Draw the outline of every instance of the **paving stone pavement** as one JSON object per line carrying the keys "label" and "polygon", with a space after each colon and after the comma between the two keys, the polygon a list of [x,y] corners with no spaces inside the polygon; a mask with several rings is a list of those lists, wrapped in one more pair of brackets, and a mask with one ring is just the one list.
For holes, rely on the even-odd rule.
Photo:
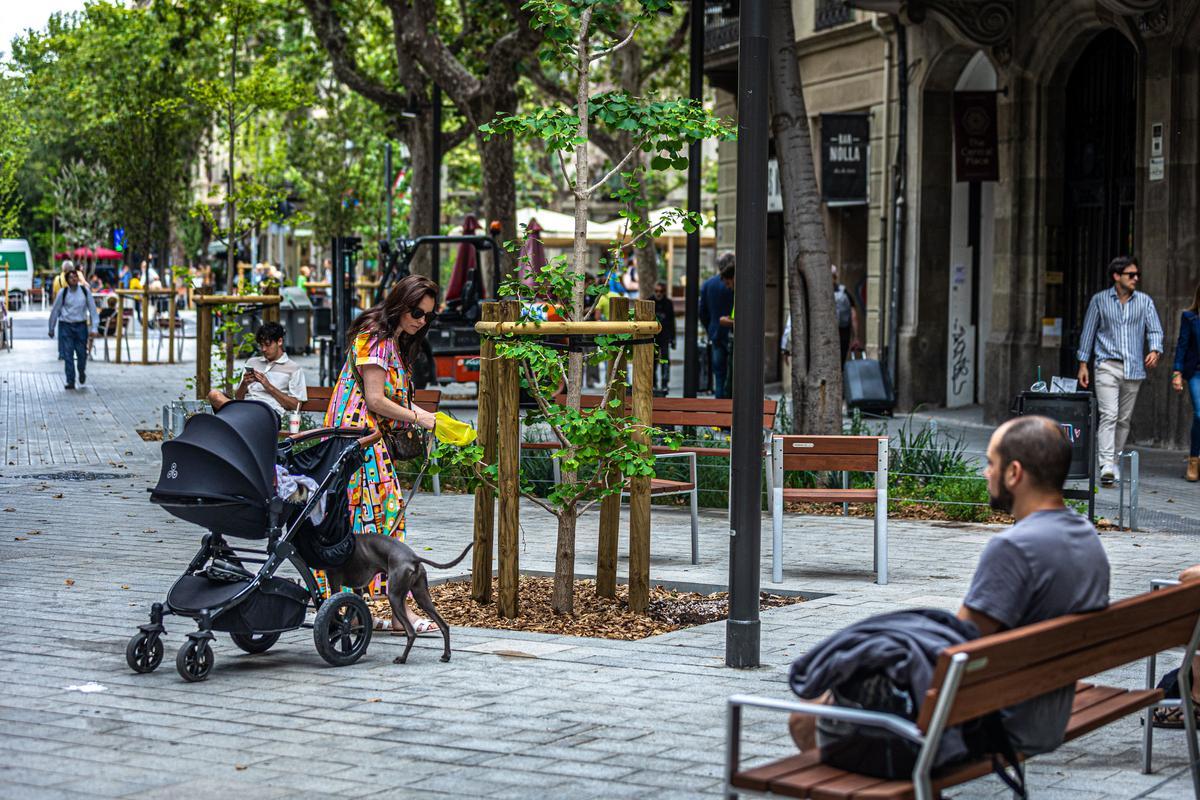
{"label": "paving stone pavement", "polygon": [[[222,635],[215,644],[216,665],[208,682],[187,685],[169,663],[189,625],[169,622],[164,665],[152,675],[133,675],[124,664],[124,643],[192,557],[202,532],[149,504],[145,493],[157,476],[157,444],[119,438],[166,389],[165,368],[103,366],[77,412],[46,390],[44,405],[22,402],[8,386],[0,387],[0,402],[42,410],[47,430],[22,443],[35,458],[0,468],[0,716],[10,734],[0,739],[0,797],[162,797],[241,790],[261,799],[310,792],[333,796],[684,798],[719,796],[724,743],[724,699],[737,691],[787,698],[786,668],[797,655],[832,631],[866,615],[905,606],[956,608],[992,526],[892,521],[892,582],[883,588],[870,582],[870,520],[787,516],[784,588],[823,596],[762,614],[762,668],[736,671],[724,667],[724,624],[716,623],[632,643],[481,629],[453,629],[454,660],[439,662],[440,639],[420,639],[407,665],[392,664],[404,639],[379,635],[358,665],[339,669],[324,665],[305,630],[286,634],[271,652],[243,655]],[[1181,734],[1163,731],[1156,738],[1154,774],[1139,773],[1140,724],[1131,717],[1032,761],[1028,779],[1034,798],[1177,798],[1187,796],[1186,751]],[[653,510],[652,578],[722,586],[729,571],[724,513],[703,511],[700,565],[689,565],[687,514],[658,506]],[[1200,560],[1187,535],[1145,532],[1105,534],[1116,599],[1146,590],[1149,581]],[[410,508],[409,542],[437,557],[457,551],[470,537],[471,498],[423,495]],[[547,571],[553,567],[554,521],[528,504],[522,508],[522,569]],[[750,713],[743,752],[750,762],[788,753],[782,716]],[[587,574],[595,561],[595,513],[580,523],[578,569]],[[957,799],[1004,795],[1001,784],[988,778],[949,793]],[[1140,664],[1108,673],[1103,680],[1133,687],[1145,678]],[[769,535],[765,536],[761,574],[769,589]],[[72,471],[96,480],[67,480],[44,476]],[[15,423],[0,415],[6,442]],[[76,427],[96,429],[80,440]],[[80,691],[91,682],[103,691]]]}

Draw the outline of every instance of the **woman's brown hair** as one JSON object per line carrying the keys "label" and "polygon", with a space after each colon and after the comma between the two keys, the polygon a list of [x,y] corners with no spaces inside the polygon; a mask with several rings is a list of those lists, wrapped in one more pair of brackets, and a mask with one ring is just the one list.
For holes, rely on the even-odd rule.
{"label": "woman's brown hair", "polygon": [[1198,283],[1196,289],[1195,295],[1192,304],[1184,310],[1196,313],[1200,313],[1200,283]]}
{"label": "woman's brown hair", "polygon": [[408,275],[395,284],[382,302],[362,313],[350,327],[348,334],[348,346],[360,333],[367,332],[372,336],[390,338],[395,342],[406,367],[411,369],[419,353],[432,319],[427,317],[425,325],[414,336],[404,333],[401,324],[405,313],[409,313],[418,308],[422,299],[430,297],[437,301],[437,286],[431,279],[418,275]]}

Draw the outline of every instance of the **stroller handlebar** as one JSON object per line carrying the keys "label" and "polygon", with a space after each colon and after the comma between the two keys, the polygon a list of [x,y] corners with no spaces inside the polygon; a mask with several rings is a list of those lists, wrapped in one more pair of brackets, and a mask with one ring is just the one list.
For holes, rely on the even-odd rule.
{"label": "stroller handlebar", "polygon": [[366,447],[372,446],[382,438],[382,432],[366,428],[339,428],[327,427],[305,431],[294,434],[289,434],[283,437],[295,444],[312,438],[323,437],[357,438],[359,446]]}

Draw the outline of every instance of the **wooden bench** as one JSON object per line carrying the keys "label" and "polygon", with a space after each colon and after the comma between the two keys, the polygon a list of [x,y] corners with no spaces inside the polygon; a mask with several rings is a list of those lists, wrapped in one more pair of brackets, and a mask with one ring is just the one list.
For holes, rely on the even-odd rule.
{"label": "wooden bench", "polygon": [[[651,448],[657,459],[684,458],[688,465],[688,480],[678,481],[655,477],[650,480],[651,497],[657,497],[686,494],[689,498],[691,521],[691,564],[698,564],[699,529],[698,520],[698,456],[730,457],[730,448],[726,443],[713,446],[696,446],[683,444],[678,448],[656,445]],[[662,429],[690,427],[730,430],[733,423],[733,401],[728,399],[654,397],[652,403],[652,425]],[[764,443],[770,435],[775,424],[778,402],[767,398],[763,404],[763,421]],[[558,450],[558,442],[522,442],[522,449]],[[582,395],[581,403],[582,408],[596,408],[602,401],[602,395]],[[556,459],[552,465],[555,484],[561,480]],[[558,395],[554,401],[561,405],[566,403],[566,395]],[[766,472],[769,482],[773,474],[769,462]],[[771,449],[764,446],[764,455],[770,460]],[[623,490],[622,497],[629,496]]]}
{"label": "wooden bench", "polygon": [[[323,413],[327,410],[333,393],[333,387],[321,386],[307,386],[307,393],[308,398],[301,406],[300,410],[304,412]],[[442,394],[440,390],[423,389],[414,391],[412,401],[422,408],[432,413],[436,413],[439,409]],[[440,477],[436,474],[431,477],[434,496],[440,496]],[[430,459],[434,464],[437,461]]]}
{"label": "wooden bench", "polygon": [[[773,438],[771,463],[775,472],[771,485],[774,496],[771,506],[773,521],[772,582],[782,583],[783,513],[785,502],[875,504],[874,547],[874,566],[877,584],[888,584],[887,515],[888,453],[888,437],[862,436],[804,436],[778,435]],[[784,476],[787,471],[826,471],[875,472],[875,485],[874,489],[784,489]]]}
{"label": "wooden bench", "polygon": [[[988,636],[943,651],[916,722],[885,713],[818,704],[740,696],[729,698],[725,797],[736,798],[739,794],[837,800],[934,800],[940,791],[991,774],[990,758],[950,766],[933,775],[932,768],[943,731],[1074,683],[1076,692],[1064,741],[1072,740],[1161,702],[1161,689],[1128,689],[1075,682],[1175,647],[1186,647],[1182,664],[1186,670],[1200,640],[1200,582],[1193,582],[1121,600],[1103,611],[1071,615]],[[820,764],[818,752],[801,752],[755,768],[741,769],[739,751],[742,710],[749,706],[882,726],[922,747],[911,780],[884,780]],[[1195,798],[1200,798],[1200,749],[1194,725],[1187,732]],[[780,736],[787,737],[786,728],[780,724]]]}

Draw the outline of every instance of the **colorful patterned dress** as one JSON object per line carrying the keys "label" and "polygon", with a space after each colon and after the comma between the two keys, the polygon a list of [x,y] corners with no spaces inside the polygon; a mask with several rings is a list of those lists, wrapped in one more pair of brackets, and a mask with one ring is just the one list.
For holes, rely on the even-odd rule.
{"label": "colorful patterned dress", "polygon": [[[394,341],[389,338],[376,338],[364,331],[355,338],[334,390],[324,421],[326,427],[348,427],[390,430],[398,424],[394,419],[376,416],[368,410],[362,387],[351,369],[352,362],[360,372],[364,365],[377,365],[385,371],[384,393],[387,398],[406,408],[410,403],[412,389],[409,377]],[[406,530],[402,493],[384,442],[379,442],[366,452],[364,465],[350,480],[347,488],[352,530],[355,535],[374,533],[404,539]],[[382,590],[378,576],[372,586],[373,594]]]}

